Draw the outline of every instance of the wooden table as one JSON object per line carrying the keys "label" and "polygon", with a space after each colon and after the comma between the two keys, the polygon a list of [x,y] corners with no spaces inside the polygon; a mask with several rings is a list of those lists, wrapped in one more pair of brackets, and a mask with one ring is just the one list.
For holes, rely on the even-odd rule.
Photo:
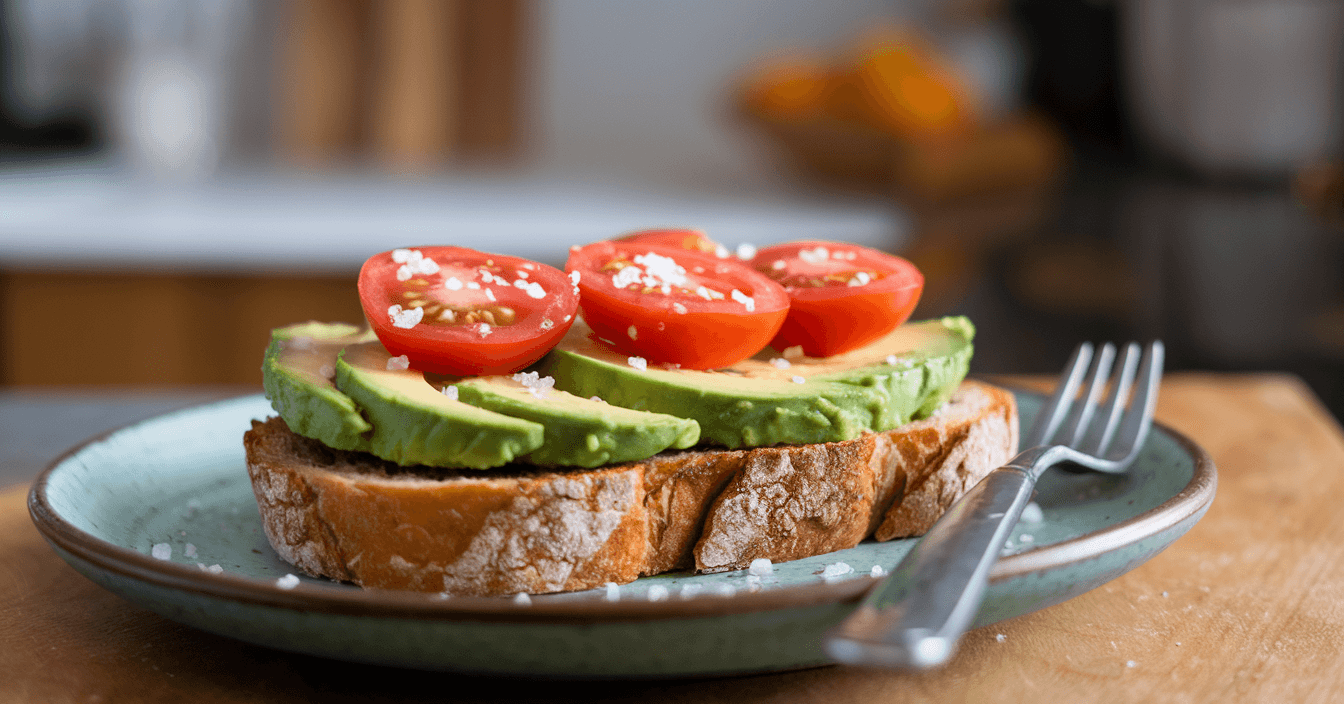
{"label": "wooden table", "polygon": [[1165,552],[1122,578],[1055,607],[970,633],[952,665],[934,674],[910,675],[832,667],[775,675],[695,681],[578,683],[483,679],[339,663],[251,646],[177,625],[107,593],[70,569],[45,545],[26,516],[24,486],[0,493],[0,699],[7,702],[106,702],[512,701],[857,702],[1326,702],[1344,697],[1344,530],[1344,432],[1299,380],[1281,375],[1173,375],[1165,382],[1157,416],[1207,448],[1219,468],[1218,497],[1202,522]]}

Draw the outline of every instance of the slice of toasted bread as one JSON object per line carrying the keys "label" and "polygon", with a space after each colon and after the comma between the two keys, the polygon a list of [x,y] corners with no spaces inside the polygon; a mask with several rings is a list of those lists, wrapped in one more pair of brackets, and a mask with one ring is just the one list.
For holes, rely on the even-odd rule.
{"label": "slice of toasted bread", "polygon": [[281,557],[306,572],[372,588],[405,589],[468,595],[499,595],[577,590],[693,566],[705,572],[746,567],[752,559],[789,560],[851,547],[870,535],[882,540],[922,533],[958,496],[1016,451],[1017,412],[1011,393],[970,380],[933,416],[887,432],[867,435],[846,442],[736,450],[698,450],[664,453],[640,462],[574,471],[547,471],[513,466],[494,471],[462,473],[387,463],[365,453],[338,451],[292,433],[280,418],[256,421],[244,437],[248,468],[268,539]]}

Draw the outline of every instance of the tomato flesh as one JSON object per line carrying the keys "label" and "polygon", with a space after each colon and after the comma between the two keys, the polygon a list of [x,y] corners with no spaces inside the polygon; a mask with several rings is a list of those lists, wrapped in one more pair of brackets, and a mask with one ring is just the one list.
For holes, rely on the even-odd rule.
{"label": "tomato flesh", "polygon": [[860,246],[825,241],[806,241],[773,246],[760,250],[751,263],[756,269],[784,287],[791,300],[789,315],[772,344],[777,350],[800,345],[807,356],[826,357],[857,349],[885,335],[910,317],[922,293],[924,278],[917,268],[905,259]]}
{"label": "tomato flesh", "polygon": [[740,262],[674,246],[626,241],[603,241],[573,250],[565,270],[578,273],[583,318],[599,339],[623,353],[651,361],[694,369],[713,369],[727,367],[753,355],[768,344],[785,320],[790,302],[782,287]]}
{"label": "tomato flesh", "polygon": [[429,246],[378,253],[367,260],[361,269],[358,286],[361,304],[373,331],[392,355],[407,355],[412,368],[426,372],[459,376],[511,373],[523,369],[555,346],[573,323],[578,303],[577,287],[558,269],[524,259],[451,246]]}

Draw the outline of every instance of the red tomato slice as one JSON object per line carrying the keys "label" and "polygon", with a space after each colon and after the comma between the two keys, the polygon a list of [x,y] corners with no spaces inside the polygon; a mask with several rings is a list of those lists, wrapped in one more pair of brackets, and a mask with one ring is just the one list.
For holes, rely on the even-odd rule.
{"label": "red tomato slice", "polygon": [[923,274],[908,260],[864,247],[836,242],[804,241],[773,246],[760,250],[752,262],[755,268],[784,287],[791,299],[789,315],[772,346],[779,349],[800,345],[807,356],[826,357],[856,349],[883,336],[908,319],[918,302],[924,283]]}
{"label": "red tomato slice", "polygon": [[676,247],[627,241],[603,241],[573,250],[565,269],[579,274],[582,316],[598,337],[625,354],[693,369],[725,368],[758,352],[774,337],[786,317],[790,301],[782,288],[742,263]]}
{"label": "red tomato slice", "polygon": [[450,246],[426,246],[382,252],[368,259],[361,269],[358,286],[362,307],[376,335],[392,355],[406,355],[414,369],[458,376],[511,373],[530,365],[557,344],[574,321],[578,303],[578,289],[564,273],[552,267],[524,259]]}
{"label": "red tomato slice", "polygon": [[653,229],[637,231],[620,237],[617,241],[670,246],[710,254],[721,253],[721,257],[727,257],[727,249],[707,236],[703,230],[685,228],[668,228],[664,229]]}

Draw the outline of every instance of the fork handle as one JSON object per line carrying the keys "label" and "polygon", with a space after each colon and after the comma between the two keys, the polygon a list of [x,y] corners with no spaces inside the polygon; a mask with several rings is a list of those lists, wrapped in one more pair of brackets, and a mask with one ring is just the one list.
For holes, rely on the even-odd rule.
{"label": "fork handle", "polygon": [[869,592],[856,611],[825,635],[824,648],[830,657],[847,664],[925,669],[940,665],[950,658],[962,633],[970,626],[983,599],[990,570],[1032,494],[1039,474],[1053,460],[1051,448],[1035,448],[1025,451],[981,480],[945,513],[907,555],[886,580]]}

